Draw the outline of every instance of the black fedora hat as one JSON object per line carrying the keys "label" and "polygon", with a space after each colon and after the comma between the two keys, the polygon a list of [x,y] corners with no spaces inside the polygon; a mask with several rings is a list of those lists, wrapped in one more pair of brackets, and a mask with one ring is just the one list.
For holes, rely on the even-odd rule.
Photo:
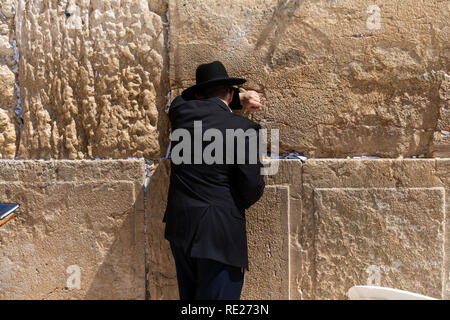
{"label": "black fedora hat", "polygon": [[191,99],[195,98],[195,92],[197,92],[208,87],[219,85],[237,85],[242,84],[246,82],[246,80],[241,78],[235,78],[229,77],[227,72],[223,64],[219,61],[215,61],[207,64],[202,64],[197,67],[196,72],[196,84],[188,88],[182,92],[182,97],[185,99]]}

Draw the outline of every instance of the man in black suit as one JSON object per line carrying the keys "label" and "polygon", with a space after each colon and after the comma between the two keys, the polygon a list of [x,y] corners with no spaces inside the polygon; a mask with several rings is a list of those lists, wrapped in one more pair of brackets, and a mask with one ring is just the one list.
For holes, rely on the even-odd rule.
{"label": "man in black suit", "polygon": [[222,63],[216,61],[209,64],[200,65],[196,72],[196,85],[187,89],[170,104],[169,115],[171,126],[171,173],[167,207],[163,221],[166,223],[165,238],[169,239],[176,266],[179,291],[181,300],[192,299],[216,299],[239,300],[244,278],[244,269],[248,269],[248,262],[245,211],[261,197],[265,186],[258,142],[260,125],[242,116],[232,113],[231,108],[250,112],[262,110],[258,94],[252,90],[242,93],[233,86],[245,83],[245,79],[229,77]]}

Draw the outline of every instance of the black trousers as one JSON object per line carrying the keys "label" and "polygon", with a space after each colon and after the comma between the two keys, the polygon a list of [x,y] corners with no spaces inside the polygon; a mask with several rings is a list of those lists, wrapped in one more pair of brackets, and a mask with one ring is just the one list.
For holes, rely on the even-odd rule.
{"label": "black trousers", "polygon": [[193,258],[183,252],[183,250],[171,242],[170,245],[174,257],[176,268],[180,300],[239,300],[244,282],[244,273],[241,268],[227,265],[217,261],[206,259]]}

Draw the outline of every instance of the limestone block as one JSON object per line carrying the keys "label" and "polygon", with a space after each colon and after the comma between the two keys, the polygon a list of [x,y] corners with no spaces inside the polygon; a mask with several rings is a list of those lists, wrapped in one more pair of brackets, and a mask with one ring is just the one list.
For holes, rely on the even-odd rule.
{"label": "limestone block", "polygon": [[9,57],[14,55],[14,49],[9,41],[9,37],[6,35],[0,35],[0,55],[6,56],[10,56]]}
{"label": "limestone block", "polygon": [[[389,284],[401,289],[412,288],[420,293],[440,298],[443,291],[442,266],[437,265],[438,261],[444,261],[445,254],[443,232],[445,227],[444,212],[448,183],[443,178],[449,171],[444,160],[422,159],[371,160],[367,159],[349,160],[339,159],[307,160],[302,169],[303,175],[302,223],[298,235],[298,246],[302,249],[299,259],[302,263],[295,269],[291,269],[291,277],[298,278],[298,286],[302,291],[301,297],[305,299],[314,299],[331,298],[322,288],[322,281],[332,281],[325,278],[318,279],[318,249],[320,245],[317,241],[322,235],[319,229],[322,219],[330,219],[339,214],[357,215],[353,210],[362,210],[372,215],[358,217],[359,224],[367,233],[370,225],[374,227],[373,234],[366,233],[366,239],[357,247],[366,252],[357,254],[359,261],[378,259],[374,246],[393,230],[404,233],[403,241],[413,242],[423,239],[422,247],[418,246],[417,250],[409,249],[408,253],[399,253],[400,248],[396,242],[385,248],[390,259],[408,259],[413,256],[419,260],[413,269],[404,272],[414,273],[422,267],[423,277],[412,277],[408,280],[386,271],[393,266],[394,261],[390,264],[373,264],[369,272],[384,272],[384,285]],[[334,230],[328,241],[341,241],[344,235],[353,240],[358,238],[348,228],[342,219],[333,222]],[[343,270],[349,268],[334,260],[338,254],[332,253],[320,256],[328,263],[323,263],[323,268],[333,268],[333,260]],[[345,290],[340,278],[336,276],[333,280],[340,289],[333,292],[333,299],[342,298]],[[352,270],[350,275],[345,275],[347,280],[353,277],[352,281],[361,283],[364,274],[358,271]],[[317,202],[318,192],[321,197],[330,197],[329,201]],[[347,246],[342,244],[339,250],[351,250],[350,241]],[[438,236],[439,240],[432,244],[430,239],[434,236]],[[347,189],[356,190],[351,196],[345,193]],[[340,202],[326,207],[328,203],[335,200]],[[433,287],[427,287],[427,281],[433,282]],[[329,271],[321,270],[323,276]],[[329,194],[322,190],[331,190]],[[366,255],[371,250],[371,257]],[[291,255],[297,252],[291,250]]]}
{"label": "limestone block", "polygon": [[0,2],[0,159],[9,159],[15,157],[19,124],[14,110],[18,102],[15,85],[16,85],[17,61],[13,44],[14,34],[15,36],[14,17],[15,10],[13,0],[4,0]]}
{"label": "limestone block", "polygon": [[432,157],[441,158],[446,158],[450,157],[450,132],[446,132],[436,131],[433,136],[433,141],[430,147],[430,153]]}
{"label": "limestone block", "polygon": [[[53,160],[49,162],[46,161],[42,163],[52,163],[51,167],[54,173],[54,179],[57,181],[95,181],[100,180],[123,181],[133,181],[135,185],[136,197],[136,210],[142,214],[144,209],[144,200],[145,166],[145,159],[137,160],[82,160],[78,161],[64,160]],[[24,166],[28,161],[23,161]],[[36,163],[30,162],[34,165]]]}
{"label": "limestone block", "polygon": [[436,174],[439,178],[442,184],[445,188],[446,200],[445,199],[446,206],[445,210],[446,214],[446,220],[444,225],[445,235],[445,242],[444,246],[445,258],[443,274],[443,298],[450,299],[450,239],[450,174],[450,159],[437,159],[436,162]]}
{"label": "limestone block", "polygon": [[442,80],[439,92],[441,103],[440,108],[441,106],[437,130],[443,130],[450,131],[450,75],[446,74],[442,74]]}
{"label": "limestone block", "polygon": [[16,131],[13,123],[10,118],[8,114],[5,110],[0,108],[0,159],[5,158],[14,158],[16,149]]}
{"label": "limestone block", "polygon": [[314,259],[315,270],[312,290],[316,299],[346,299],[348,289],[354,285],[375,285],[396,288],[435,297],[441,299],[442,285],[442,253],[443,244],[444,188],[405,188],[367,189],[317,188],[314,193],[316,235]]}
{"label": "limestone block", "polygon": [[[298,160],[279,160],[278,172],[274,175],[270,175],[266,176],[266,185],[272,187],[286,187],[289,191],[289,197],[287,201],[288,207],[289,260],[288,264],[291,271],[289,275],[289,299],[302,299],[302,290],[299,277],[296,271],[302,264],[303,249],[299,241],[299,236],[303,228],[302,219],[302,214],[303,186],[302,180],[303,176],[302,171],[302,162]],[[269,208],[274,205],[266,205]],[[258,225],[252,228],[259,228]],[[252,222],[247,225],[251,226]],[[260,261],[255,262],[260,264]]]}
{"label": "limestone block", "polygon": [[14,102],[14,94],[15,74],[5,65],[0,65],[0,108],[6,108],[10,107]]}
{"label": "limestone block", "polygon": [[15,5],[15,1],[13,0],[2,0],[0,9],[2,14],[7,18],[10,18],[14,16]]}
{"label": "limestone block", "polygon": [[16,130],[13,111],[18,98],[15,95],[15,75],[6,64],[0,64],[0,159],[7,158],[14,158],[16,149]]}
{"label": "limestone block", "polygon": [[442,82],[439,91],[441,103],[440,104],[440,110],[439,117],[435,132],[433,136],[433,140],[430,146],[430,155],[433,157],[447,158],[450,157],[450,75],[444,73]]}
{"label": "limestone block", "polygon": [[66,159],[143,157],[157,160],[160,156],[160,144],[164,153],[167,142],[167,118],[164,112],[167,92],[167,56],[165,52],[166,30],[164,25],[166,17],[153,12],[147,1],[121,1],[119,5],[114,1],[97,1],[60,3],[44,1],[30,1],[19,0],[17,4],[15,22],[17,26],[17,39],[20,52],[20,86],[22,90],[24,127],[22,131],[18,158]]}
{"label": "limestone block", "polygon": [[440,102],[439,118],[436,126],[436,130],[433,136],[433,140],[430,145],[430,152],[429,152],[432,157],[446,158],[450,157],[450,75],[446,74],[442,74],[442,80],[441,85],[439,90]]}
{"label": "limestone block", "polygon": [[147,239],[149,254],[149,278],[150,298],[153,300],[177,300],[179,298],[175,266],[169,243],[164,237],[165,224],[162,222],[167,202],[167,195],[169,186],[170,166],[170,160],[160,161],[160,163],[153,173],[147,191],[147,211],[148,215],[147,230]]}
{"label": "limestone block", "polygon": [[15,0],[2,0],[0,3],[0,64],[6,65],[10,65],[16,62],[10,61],[14,54],[14,48],[12,44],[12,39],[14,39],[15,29],[14,23],[15,9]]}
{"label": "limestone block", "polygon": [[244,285],[241,299],[260,300],[289,299],[289,235],[288,230],[289,198],[289,187],[279,186],[270,186],[265,189],[263,198],[249,210],[246,212],[248,240],[249,270],[245,275]]}
{"label": "limestone block", "polygon": [[[136,210],[137,193],[140,189],[136,187],[136,182],[141,183],[145,177],[145,168],[140,166],[144,161],[101,161],[19,161],[5,160],[0,162],[0,202],[16,202],[20,204],[19,215],[0,229],[0,299],[145,299],[144,215]],[[71,176],[58,174],[59,169],[69,165],[80,170]],[[80,288],[76,287],[75,277],[80,274]],[[78,174],[81,179],[73,179]],[[131,180],[140,175],[139,180]]]}
{"label": "limestone block", "polygon": [[280,129],[281,152],[302,152],[309,157],[344,157],[348,155],[376,155],[382,157],[410,156],[428,153],[439,117],[442,101],[440,92],[443,76],[448,69],[449,53],[445,48],[449,42],[447,3],[436,0],[424,2],[395,0],[377,6],[365,0],[329,1],[238,1],[224,2],[195,0],[186,2],[174,1],[169,2],[170,26],[170,82],[174,93],[193,84],[196,65],[216,60],[222,60],[232,76],[242,76],[249,80],[245,88],[260,91],[265,111],[252,117],[265,127]]}
{"label": "limestone block", "polygon": [[[143,158],[138,160],[83,160],[77,161],[63,160],[43,161],[43,163],[52,163],[56,174],[55,179],[58,181],[91,181],[102,180],[121,181],[126,180],[137,181],[138,185],[143,185],[145,176],[145,162]],[[23,161],[24,164],[32,161]]]}
{"label": "limestone block", "polygon": [[33,160],[17,160],[0,162],[1,178],[5,181],[53,181],[58,182],[62,181],[79,182],[104,180],[109,181],[134,181],[137,198],[136,203],[136,210],[143,214],[144,207],[143,202],[145,175],[145,162],[143,158],[139,160],[81,160],[77,161],[67,160],[49,160],[45,161],[41,160],[37,161]]}
{"label": "limestone block", "polygon": [[139,184],[143,184],[145,177],[145,162],[142,158],[141,160],[48,160],[10,160],[0,161],[0,181],[41,182],[85,182],[102,180],[103,181],[138,181]]}
{"label": "limestone block", "polygon": [[[134,299],[143,298],[144,274],[138,272],[143,261],[143,253],[135,252],[135,242],[139,236],[134,233],[136,218],[133,208],[134,200],[134,186],[131,182],[109,183],[76,183],[37,184],[17,183],[0,183],[1,202],[17,202],[21,203],[20,216],[0,229],[1,256],[0,261],[2,272],[0,283],[0,299]],[[67,288],[67,281],[72,274],[65,271],[71,266],[78,266],[81,271],[81,286],[79,290]]]}
{"label": "limestone block", "polygon": [[[343,159],[309,159],[303,166],[303,174],[304,190],[310,192],[312,188],[353,187],[372,187],[376,188],[391,187],[428,187],[441,186],[442,184],[439,178],[436,174],[436,159],[353,159],[349,160]],[[305,198],[311,195],[305,191]]]}

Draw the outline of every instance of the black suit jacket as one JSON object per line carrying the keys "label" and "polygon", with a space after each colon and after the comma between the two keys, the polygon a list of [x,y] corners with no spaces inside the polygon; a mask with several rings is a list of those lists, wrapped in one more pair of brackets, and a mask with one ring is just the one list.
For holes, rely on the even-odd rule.
{"label": "black suit jacket", "polygon": [[[181,246],[190,257],[211,259],[233,266],[248,268],[248,261],[245,211],[261,197],[265,186],[264,177],[261,173],[262,164],[259,156],[256,164],[249,163],[247,147],[245,164],[226,164],[227,153],[224,145],[224,155],[223,164],[192,164],[174,164],[172,158],[168,200],[164,220],[166,224],[165,238]],[[245,139],[246,146],[258,142],[259,124],[239,115],[232,113],[226,104],[218,98],[213,98],[202,100],[185,100],[178,96],[172,103],[169,110],[172,132],[180,128],[187,129],[193,138],[194,121],[201,120],[203,132],[208,129],[215,128],[221,131],[225,140],[226,129],[254,129],[256,134],[249,138]],[[235,162],[237,143],[235,143],[234,152]],[[173,141],[171,150],[178,144]],[[211,142],[204,142],[202,149]],[[195,144],[192,138],[191,145]]]}

